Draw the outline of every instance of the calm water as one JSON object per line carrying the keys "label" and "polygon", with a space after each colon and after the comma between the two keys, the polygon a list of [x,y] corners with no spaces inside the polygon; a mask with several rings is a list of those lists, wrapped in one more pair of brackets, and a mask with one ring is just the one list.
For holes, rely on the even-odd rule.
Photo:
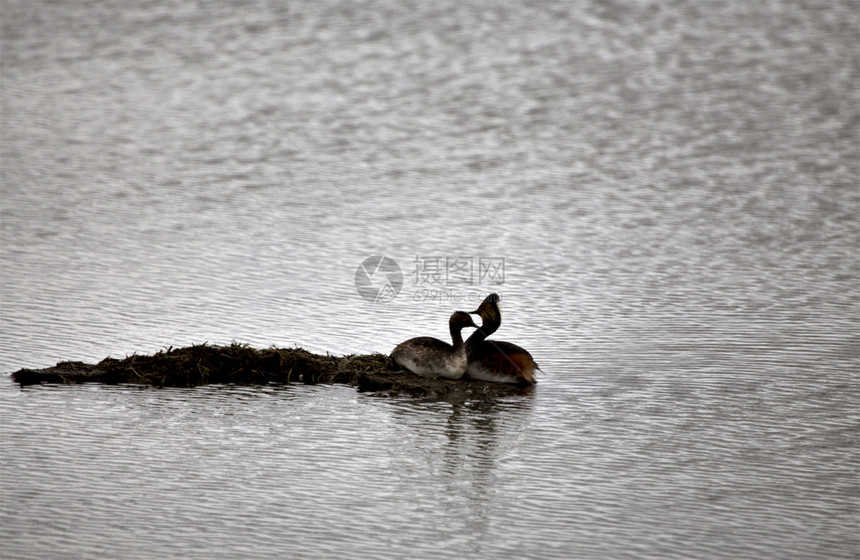
{"label": "calm water", "polygon": [[[2,0],[2,174],[0,267],[0,555],[4,558],[270,558],[274,557],[439,558],[855,558],[860,556],[860,127],[860,11],[853,2],[593,2],[518,4],[370,2],[245,3],[135,2],[64,3]],[[471,307],[491,290],[501,293],[505,322],[497,336],[530,349],[545,372],[532,393],[495,402],[426,402],[361,394],[348,387],[207,387],[163,390],[131,387],[15,387],[7,372],[72,359],[91,361],[199,342],[292,346],[336,353],[388,352],[400,340],[422,334],[445,337],[448,314]],[[375,253],[395,258],[404,273],[400,295],[388,303],[365,302],[354,287],[357,264]]]}

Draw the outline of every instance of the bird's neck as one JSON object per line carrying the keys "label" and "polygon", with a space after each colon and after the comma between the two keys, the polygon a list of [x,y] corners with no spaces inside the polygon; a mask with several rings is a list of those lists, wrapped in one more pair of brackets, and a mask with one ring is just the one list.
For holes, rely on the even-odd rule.
{"label": "bird's neck", "polygon": [[482,325],[473,332],[466,342],[467,346],[478,344],[484,341],[489,336],[495,332],[499,327],[501,323],[501,317],[494,314],[482,320]]}
{"label": "bird's neck", "polygon": [[449,328],[454,348],[457,349],[463,346],[464,342],[462,336],[462,326],[452,324]]}

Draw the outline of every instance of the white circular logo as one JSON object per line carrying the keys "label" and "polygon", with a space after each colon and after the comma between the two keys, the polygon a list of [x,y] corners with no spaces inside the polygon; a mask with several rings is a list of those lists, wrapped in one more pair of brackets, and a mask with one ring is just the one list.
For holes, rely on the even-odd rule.
{"label": "white circular logo", "polygon": [[403,275],[401,269],[396,261],[384,255],[374,255],[363,260],[358,266],[355,273],[355,286],[360,296],[370,302],[379,302],[386,303],[394,299],[400,291],[403,285]]}

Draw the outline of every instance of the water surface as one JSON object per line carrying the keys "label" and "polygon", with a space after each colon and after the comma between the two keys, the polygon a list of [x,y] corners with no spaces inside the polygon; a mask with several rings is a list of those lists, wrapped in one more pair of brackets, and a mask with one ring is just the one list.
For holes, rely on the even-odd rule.
{"label": "water surface", "polygon": [[[697,3],[597,2],[518,4],[304,3],[206,6],[183,2],[73,4],[2,1],[2,195],[0,199],[0,371],[47,366],[64,359],[94,361],[200,342],[290,346],[337,353],[385,352],[412,335],[446,336],[446,317],[494,291],[501,293],[505,321],[497,336],[530,349],[545,372],[533,393],[494,402],[453,403],[377,397],[346,387],[210,387],[160,390],[125,387],[17,387],[0,379],[0,538],[8,558],[229,557],[731,558],[744,557],[845,558],[857,557],[860,334],[860,147],[860,14],[850,2]],[[356,266],[374,253],[395,258],[405,275],[399,296],[387,304],[363,301],[353,285]],[[451,275],[436,283],[420,282],[432,257],[467,263],[504,258],[504,279]]]}

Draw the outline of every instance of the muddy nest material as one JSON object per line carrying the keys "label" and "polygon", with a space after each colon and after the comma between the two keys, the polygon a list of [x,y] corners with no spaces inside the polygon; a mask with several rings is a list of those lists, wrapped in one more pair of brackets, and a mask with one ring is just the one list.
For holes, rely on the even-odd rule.
{"label": "muddy nest material", "polygon": [[403,370],[384,354],[334,356],[313,354],[300,348],[288,349],[272,348],[259,351],[246,345],[212,346],[204,344],[181,348],[170,348],[150,356],[136,354],[121,360],[108,358],[94,365],[81,362],[62,362],[45,369],[22,369],[12,374],[12,379],[22,385],[45,383],[74,384],[90,382],[185,387],[203,384],[224,384],[255,385],[271,383],[344,384],[355,386],[361,391],[367,391],[449,398],[475,399],[516,394],[524,390],[515,386],[467,380],[432,379],[417,376]]}

